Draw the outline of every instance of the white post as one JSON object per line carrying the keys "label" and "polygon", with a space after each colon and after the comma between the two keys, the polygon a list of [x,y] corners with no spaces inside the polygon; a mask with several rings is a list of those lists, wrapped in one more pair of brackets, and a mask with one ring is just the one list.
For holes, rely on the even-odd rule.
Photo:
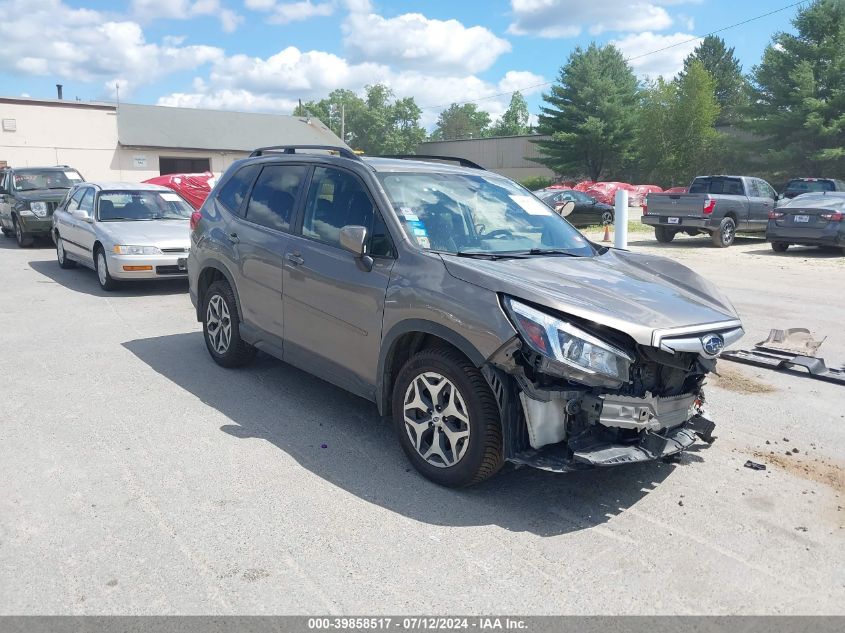
{"label": "white post", "polygon": [[614,245],[617,249],[627,249],[628,229],[628,190],[619,188],[616,193],[615,198]]}

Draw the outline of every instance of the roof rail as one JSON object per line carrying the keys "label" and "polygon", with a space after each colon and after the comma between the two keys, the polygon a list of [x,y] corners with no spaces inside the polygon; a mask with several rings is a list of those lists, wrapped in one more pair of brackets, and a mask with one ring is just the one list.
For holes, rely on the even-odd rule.
{"label": "roof rail", "polygon": [[379,158],[386,158],[431,161],[436,162],[440,161],[445,162],[453,162],[458,163],[461,167],[476,168],[474,169],[487,170],[471,160],[460,157],[443,156],[439,155],[415,154],[393,154],[389,155],[380,155]]}
{"label": "roof rail", "polygon": [[346,158],[361,161],[360,157],[346,147],[327,145],[282,145],[278,146],[271,146],[259,148],[253,151],[249,157],[256,157],[265,155],[266,153],[279,152],[289,154],[295,154],[297,150],[324,150],[336,152]]}

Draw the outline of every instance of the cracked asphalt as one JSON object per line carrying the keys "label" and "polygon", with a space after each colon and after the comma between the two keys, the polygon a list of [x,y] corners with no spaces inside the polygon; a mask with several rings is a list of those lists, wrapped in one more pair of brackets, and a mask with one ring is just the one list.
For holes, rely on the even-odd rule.
{"label": "cracked asphalt", "polygon": [[[436,487],[410,469],[389,426],[378,419],[374,406],[265,355],[243,371],[218,368],[208,356],[183,283],[133,285],[106,295],[89,269],[59,270],[51,244],[19,250],[11,239],[0,239],[0,484],[0,614],[845,614],[845,511],[845,387],[720,361],[723,376],[706,390],[718,440],[711,446],[698,445],[675,464],[658,463],[566,475],[510,469],[474,488],[456,491]],[[827,339],[820,352],[830,361],[845,362],[843,256],[807,249],[776,255],[760,240],[742,239],[729,250],[712,249],[702,237],[658,246],[650,234],[631,234],[631,249],[673,256],[719,284],[735,303],[749,332],[740,347],[764,339],[770,327],[806,326]],[[747,459],[766,464],[765,472],[742,467]]]}

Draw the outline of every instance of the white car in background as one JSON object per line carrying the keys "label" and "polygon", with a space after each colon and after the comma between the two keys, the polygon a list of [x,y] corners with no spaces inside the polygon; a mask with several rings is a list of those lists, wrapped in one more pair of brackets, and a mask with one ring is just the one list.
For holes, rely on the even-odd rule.
{"label": "white car in background", "polygon": [[186,262],[190,246],[189,223],[193,209],[180,195],[165,187],[141,183],[109,183],[85,182],[73,187],[53,215],[53,233],[59,265],[66,270],[80,263],[96,271],[100,286],[105,290],[113,290],[121,281],[183,278],[187,276]]}

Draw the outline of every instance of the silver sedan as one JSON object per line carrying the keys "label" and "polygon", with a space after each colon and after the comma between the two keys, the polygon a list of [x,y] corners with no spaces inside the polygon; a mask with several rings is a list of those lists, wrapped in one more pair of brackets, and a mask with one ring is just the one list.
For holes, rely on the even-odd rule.
{"label": "silver sedan", "polygon": [[131,280],[183,278],[187,276],[186,262],[190,246],[189,223],[193,208],[173,190],[157,185],[130,183],[106,183],[86,182],[73,187],[53,215],[53,233],[59,266],[66,269],[82,264],[94,270],[103,290],[113,290],[119,282]]}

